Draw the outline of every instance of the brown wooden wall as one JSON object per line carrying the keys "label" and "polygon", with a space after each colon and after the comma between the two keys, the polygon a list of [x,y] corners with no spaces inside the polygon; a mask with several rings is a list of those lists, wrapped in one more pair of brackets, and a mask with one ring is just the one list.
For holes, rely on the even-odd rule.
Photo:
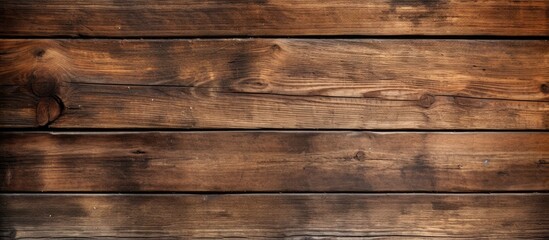
{"label": "brown wooden wall", "polygon": [[212,1],[188,0],[134,1],[0,0],[0,239],[106,239],[285,238],[290,239],[437,238],[549,239],[549,1],[543,0],[326,0],[264,0]]}

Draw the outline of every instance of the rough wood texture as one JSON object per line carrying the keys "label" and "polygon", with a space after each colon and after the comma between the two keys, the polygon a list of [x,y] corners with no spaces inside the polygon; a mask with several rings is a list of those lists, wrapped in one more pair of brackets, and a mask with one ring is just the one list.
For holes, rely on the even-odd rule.
{"label": "rough wood texture", "polygon": [[155,1],[142,0],[129,2],[104,0],[93,1],[41,0],[22,1],[18,0],[2,0],[0,7],[0,36],[97,36],[108,37],[217,36],[250,36],[267,35],[271,36],[338,35],[492,35],[515,36],[549,36],[549,3],[544,0],[487,0],[481,1],[459,0],[349,0],[332,1],[300,0],[211,1],[195,0],[179,1],[175,0]]}
{"label": "rough wood texture", "polygon": [[2,235],[17,238],[68,238],[79,237],[108,239],[143,238],[163,239],[210,238],[288,238],[293,239],[347,237],[434,238],[511,238],[540,239],[549,236],[549,211],[547,203],[549,199],[548,194],[530,194],[430,195],[400,194],[392,195],[348,194],[316,194],[201,195],[19,195],[0,195],[0,210],[5,214],[0,216]]}
{"label": "rough wood texture", "polygon": [[254,39],[244,40],[84,40],[0,40],[0,77],[3,86],[0,90],[0,127],[33,127],[39,125],[67,128],[271,128],[408,129],[549,129],[549,72],[546,67],[549,60],[549,41],[371,40]]}
{"label": "rough wood texture", "polygon": [[0,190],[7,191],[215,191],[261,192],[310,191],[324,192],[333,191],[373,192],[378,191],[440,191],[444,192],[485,191],[544,191],[549,189],[549,133],[397,133],[351,132],[159,132],[151,133],[0,133],[1,181]]}
{"label": "rough wood texture", "polygon": [[[549,239],[549,40],[549,0],[185,0],[131,1],[109,0],[0,0],[0,131],[0,192],[0,239],[220,239],[224,238],[347,239],[384,238]],[[181,131],[177,129],[216,129],[225,131]],[[40,127],[50,127],[52,132],[33,132]],[[311,131],[281,131],[304,128]],[[476,130],[520,130],[492,132]],[[456,134],[447,130],[463,129]]]}

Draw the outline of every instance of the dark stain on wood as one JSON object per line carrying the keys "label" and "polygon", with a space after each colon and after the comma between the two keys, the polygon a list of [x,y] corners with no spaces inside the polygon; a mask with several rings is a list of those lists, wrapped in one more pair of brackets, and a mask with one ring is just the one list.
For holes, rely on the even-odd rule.
{"label": "dark stain on wood", "polygon": [[452,210],[459,210],[461,207],[461,205],[446,201],[445,202],[441,201],[435,201],[433,202],[432,203],[432,209],[435,210],[441,210],[445,211]]}
{"label": "dark stain on wood", "polygon": [[261,83],[259,87],[265,87],[265,84],[256,78],[251,71],[258,60],[256,56],[250,52],[251,49],[245,45],[239,44],[240,53],[235,54],[233,58],[228,62],[228,69],[230,69],[232,73],[232,76],[230,76],[226,79],[221,79],[220,86],[224,89],[228,91],[234,91],[239,92],[250,87],[254,89],[258,87],[257,82]]}
{"label": "dark stain on wood", "polygon": [[[25,151],[25,156],[19,156],[10,152],[12,151],[8,149],[8,144],[4,142],[0,147],[0,156],[2,156],[2,160],[0,162],[0,178],[2,181],[2,189],[19,188],[23,187],[28,184],[28,186],[35,186],[32,188],[39,188],[43,189],[45,186],[43,173],[39,171],[29,171],[29,169],[38,168],[49,164],[44,160],[48,152],[41,150],[29,150]],[[25,180],[21,182],[16,179]],[[16,147],[12,145],[11,148]],[[8,141],[6,139],[2,141]]]}
{"label": "dark stain on wood", "polygon": [[487,104],[484,102],[469,98],[465,97],[457,96],[455,97],[453,97],[455,104],[460,107],[467,109],[472,108],[484,108]]}
{"label": "dark stain on wood", "polygon": [[420,186],[426,187],[431,190],[436,189],[436,173],[432,167],[426,162],[426,156],[422,154],[415,156],[410,164],[402,169],[401,172],[402,178],[411,180],[407,183],[411,185],[411,188],[417,188]]}
{"label": "dark stain on wood", "polygon": [[[11,235],[17,234],[18,224],[22,223],[29,226],[32,226],[39,229],[47,229],[51,222],[62,221],[72,221],[84,218],[89,217],[88,213],[84,208],[83,203],[77,201],[77,199],[68,199],[63,202],[63,208],[51,208],[43,205],[51,204],[51,201],[56,199],[45,195],[42,199],[41,204],[23,204],[23,206],[14,203],[8,200],[4,194],[0,198],[0,210],[2,214],[0,214],[0,228],[3,230],[8,229]],[[15,220],[13,217],[21,217],[23,216],[32,216],[32,218]],[[27,199],[32,202],[34,199]]]}
{"label": "dark stain on wood", "polygon": [[145,154],[131,154],[134,156],[129,156],[112,159],[111,162],[102,162],[104,163],[102,168],[104,176],[111,181],[116,184],[120,184],[122,189],[124,189],[127,191],[132,191],[136,192],[143,191],[143,188],[147,181],[138,177],[139,175],[146,176],[149,171],[150,164],[151,158]]}
{"label": "dark stain on wood", "polygon": [[[253,236],[257,238],[304,237],[393,237],[397,233],[411,237],[428,237],[542,238],[548,234],[545,220],[548,214],[546,210],[547,194],[501,194],[459,195],[407,194],[378,195],[362,194],[282,194],[224,195],[220,196],[187,194],[165,195],[124,194],[118,195],[64,195],[44,196],[33,195],[1,195],[0,199],[7,214],[0,217],[3,222],[8,222],[12,225],[2,230],[11,233],[15,228],[21,236],[37,238],[55,238],[80,236],[100,238],[106,236],[115,236],[127,238],[145,237],[159,239],[177,236],[181,238],[224,238]],[[511,222],[513,227],[503,227]],[[447,222],[451,215],[452,225]],[[229,214],[233,217],[218,217]],[[430,228],[417,230],[425,226]],[[32,231],[26,230],[34,226]]]}
{"label": "dark stain on wood", "polygon": [[[0,138],[5,140],[0,145],[0,152],[6,160],[2,162],[2,179],[10,179],[0,189],[6,191],[89,191],[93,190],[110,191],[211,191],[222,190],[254,192],[277,191],[414,191],[515,191],[520,190],[541,191],[547,187],[549,173],[546,164],[549,154],[547,133],[538,133],[415,133],[339,132],[214,132],[195,132],[98,133],[94,134],[1,133]],[[484,157],[480,159],[470,152],[482,152]],[[484,159],[490,159],[488,167],[484,167]]]}
{"label": "dark stain on wood", "polygon": [[431,10],[432,11],[436,11],[438,7],[439,6],[443,3],[444,3],[448,2],[445,0],[391,0],[390,3],[391,9],[393,9],[399,7],[415,7],[422,6],[427,8]]}
{"label": "dark stain on wood", "polygon": [[[153,52],[151,52],[150,58],[152,62],[152,67],[159,66],[163,66],[163,69],[154,69],[154,71],[150,71],[151,75],[150,78],[154,79],[158,82],[166,82],[171,80],[180,76],[179,66],[172,64],[172,63],[180,61],[189,61],[184,58],[180,59],[176,59],[172,53],[174,49],[173,45],[178,43],[177,42],[165,41],[155,41],[153,42],[149,42],[149,48],[157,49]],[[120,51],[124,51],[123,49]]]}
{"label": "dark stain on wood", "polygon": [[[4,199],[5,198],[0,197],[0,237],[3,239],[16,239],[17,234],[17,230],[16,227],[13,222],[8,219],[8,215],[7,215],[10,208],[8,205],[10,203]],[[1,170],[0,168],[0,174],[2,171]]]}
{"label": "dark stain on wood", "polygon": [[[294,198],[289,198],[285,201],[289,201],[285,204],[292,206],[296,206],[296,216],[291,219],[287,219],[293,222],[294,222],[295,226],[303,227],[308,225],[310,220],[314,220],[311,215],[311,208],[309,204],[308,203],[308,199],[304,197],[296,197]],[[283,229],[287,226],[286,223],[280,223],[280,224],[279,228]]]}
{"label": "dark stain on wood", "polygon": [[492,1],[421,0],[359,1],[352,0],[315,2],[283,0],[271,1],[183,1],[168,0],[161,5],[145,0],[135,1],[130,5],[123,1],[96,2],[92,4],[88,4],[64,0],[43,1],[37,0],[22,2],[15,0],[4,0],[0,13],[0,22],[4,23],[0,29],[0,36],[27,36],[50,37],[56,36],[83,37],[146,37],[257,36],[317,36],[368,35],[372,36],[389,35],[445,35],[546,36],[549,28],[545,22],[549,6],[545,0],[516,1],[510,0]]}
{"label": "dark stain on wood", "polygon": [[507,177],[509,176],[509,172],[505,171],[498,171],[496,174],[501,177]]}

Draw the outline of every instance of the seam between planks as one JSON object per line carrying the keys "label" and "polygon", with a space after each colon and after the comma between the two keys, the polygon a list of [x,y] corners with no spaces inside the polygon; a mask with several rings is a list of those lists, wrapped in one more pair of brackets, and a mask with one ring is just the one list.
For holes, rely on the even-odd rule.
{"label": "seam between planks", "polygon": [[424,39],[431,40],[526,40],[549,40],[549,36],[516,36],[510,35],[506,36],[490,35],[327,35],[329,36],[323,35],[218,35],[214,36],[210,35],[199,35],[190,37],[172,36],[164,36],[160,37],[156,36],[133,36],[131,35],[119,37],[99,36],[84,36],[72,37],[67,35],[51,36],[0,36],[0,40],[85,40],[123,40],[127,39],[132,40],[195,40],[199,39],[208,40],[247,39],[320,39],[318,40],[329,39],[335,40],[340,39],[369,39],[373,40],[377,39],[382,40],[420,40]]}

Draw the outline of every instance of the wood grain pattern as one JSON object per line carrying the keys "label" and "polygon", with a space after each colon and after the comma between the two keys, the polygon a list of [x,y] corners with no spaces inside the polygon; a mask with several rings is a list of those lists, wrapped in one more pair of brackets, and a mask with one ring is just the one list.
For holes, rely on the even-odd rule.
{"label": "wood grain pattern", "polygon": [[0,225],[0,239],[280,239],[395,239],[455,238],[476,239],[549,239],[549,1],[545,0],[217,0],[95,0],[0,0]]}
{"label": "wood grain pattern", "polygon": [[0,127],[34,127],[38,125],[66,128],[313,128],[356,129],[549,129],[549,72],[546,67],[549,60],[549,41],[387,40],[232,39],[228,40],[18,40],[0,40],[0,77],[3,86],[0,93]]}
{"label": "wood grain pattern", "polygon": [[4,214],[0,216],[2,235],[17,238],[77,238],[125,239],[134,238],[175,239],[200,238],[287,238],[294,239],[347,237],[352,238],[378,237],[393,238],[512,238],[541,239],[549,236],[549,211],[547,203],[549,199],[548,194],[524,194],[508,195],[494,194],[464,195],[413,195],[407,194],[385,195],[353,194],[314,194],[204,195],[50,195],[20,195],[4,194],[0,196],[1,209]]}
{"label": "wood grain pattern", "polygon": [[0,133],[1,179],[0,191],[62,191],[122,191],[127,192],[154,191],[301,192],[335,192],[432,191],[442,192],[519,191],[544,191],[549,189],[549,133],[389,133],[363,132],[166,132],[142,133]]}
{"label": "wood grain pattern", "polygon": [[276,0],[232,1],[214,0],[210,1],[194,0],[179,1],[175,0],[153,1],[142,0],[129,2],[102,0],[95,1],[39,0],[26,1],[10,0],[2,0],[0,7],[0,36],[35,36],[150,37],[225,36],[266,36],[347,35],[487,35],[510,36],[549,36],[549,3],[544,0],[488,0],[480,1],[458,0],[350,0],[328,1],[304,0]]}

